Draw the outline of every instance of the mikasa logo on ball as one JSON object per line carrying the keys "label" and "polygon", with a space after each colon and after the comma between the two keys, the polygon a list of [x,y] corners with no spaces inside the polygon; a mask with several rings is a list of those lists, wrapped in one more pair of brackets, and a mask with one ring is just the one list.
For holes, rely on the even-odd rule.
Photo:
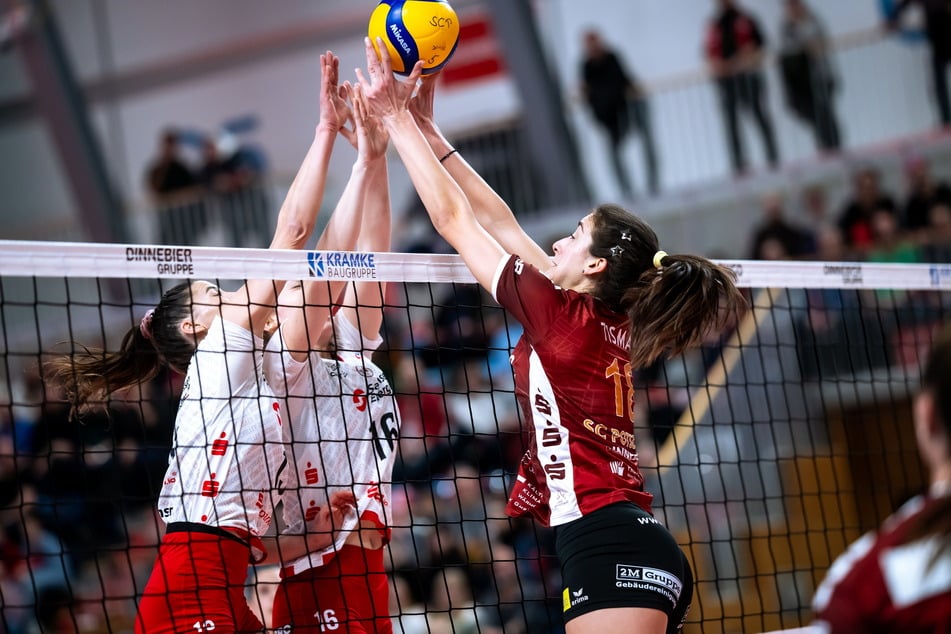
{"label": "mikasa logo on ball", "polygon": [[411,48],[406,42],[398,26],[394,24],[390,24],[390,30],[395,38],[398,42],[403,50],[407,53],[411,53]]}

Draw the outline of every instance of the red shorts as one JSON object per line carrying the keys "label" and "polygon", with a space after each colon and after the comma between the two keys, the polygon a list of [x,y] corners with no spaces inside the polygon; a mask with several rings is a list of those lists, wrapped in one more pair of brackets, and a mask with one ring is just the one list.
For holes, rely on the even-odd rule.
{"label": "red shorts", "polygon": [[332,630],[344,633],[391,634],[393,630],[389,614],[389,584],[383,561],[383,549],[369,550],[356,546],[347,545],[342,548],[328,564],[283,578],[278,587],[273,603],[272,628],[287,628],[295,634],[324,632]]}
{"label": "red shorts", "polygon": [[136,634],[194,634],[202,632],[221,634],[260,632],[264,629],[260,621],[251,611],[244,595],[250,550],[249,546],[217,529],[212,532],[196,532],[192,530],[176,530],[171,527],[161,543],[158,557],[139,604],[135,630]]}

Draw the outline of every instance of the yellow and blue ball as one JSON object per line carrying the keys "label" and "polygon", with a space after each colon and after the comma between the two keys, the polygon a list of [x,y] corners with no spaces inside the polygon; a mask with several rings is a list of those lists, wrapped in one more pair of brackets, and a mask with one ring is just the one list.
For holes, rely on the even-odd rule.
{"label": "yellow and blue ball", "polygon": [[400,75],[409,75],[418,60],[423,59],[423,75],[439,71],[449,60],[456,48],[459,37],[459,22],[455,12],[446,0],[381,0],[370,17],[368,35],[376,48],[376,37],[382,38],[390,55],[393,70]]}

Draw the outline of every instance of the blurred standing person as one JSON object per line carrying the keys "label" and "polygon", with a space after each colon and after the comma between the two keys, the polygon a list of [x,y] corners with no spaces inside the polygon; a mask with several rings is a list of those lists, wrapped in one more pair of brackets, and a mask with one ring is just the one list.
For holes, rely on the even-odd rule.
{"label": "blurred standing person", "polygon": [[765,40],[758,24],[752,16],[739,8],[734,0],[717,0],[718,12],[708,24],[705,43],[705,51],[710,71],[716,81],[722,112],[727,130],[734,173],[743,173],[747,168],[740,130],[739,111],[740,106],[752,112],[760,131],[770,166],[778,165],[779,156],[772,124],[766,109],[765,96],[766,88],[762,70]]}
{"label": "blurred standing person", "polygon": [[159,156],[148,167],[146,175],[147,186],[158,214],[159,240],[160,244],[195,244],[191,240],[203,231],[207,225],[206,209],[202,201],[197,200],[198,177],[181,158],[179,133],[175,130],[169,129],[163,132],[160,138]]}
{"label": "blurred standing person", "polygon": [[584,58],[581,71],[583,93],[594,117],[607,133],[610,145],[610,158],[615,175],[624,195],[629,197],[633,192],[627,168],[622,159],[621,152],[623,141],[633,127],[641,136],[649,192],[655,195],[659,190],[658,168],[654,140],[649,118],[649,108],[644,91],[636,79],[626,71],[614,51],[608,48],[598,32],[590,30],[584,33]]}
{"label": "blurred standing person", "polygon": [[924,10],[926,36],[930,43],[933,80],[933,87],[942,125],[951,125],[951,96],[947,77],[948,67],[951,63],[951,0],[901,0],[895,8],[889,22],[890,27],[895,28],[903,12],[915,3]]}
{"label": "blurred standing person", "polygon": [[802,0],[786,0],[784,20],[781,25],[781,51],[780,64],[787,104],[796,116],[812,127],[818,148],[825,150],[838,150],[841,144],[840,133],[833,102],[836,79],[828,54],[829,46],[824,26]]}

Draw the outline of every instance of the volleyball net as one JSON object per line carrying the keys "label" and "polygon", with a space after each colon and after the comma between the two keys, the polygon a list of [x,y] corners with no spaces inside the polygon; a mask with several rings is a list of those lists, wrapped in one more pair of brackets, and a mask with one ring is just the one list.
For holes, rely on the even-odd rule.
{"label": "volleyball net", "polygon": [[[392,582],[391,614],[400,631],[562,631],[562,591],[551,531],[530,521],[506,519],[503,508],[525,442],[507,360],[521,329],[477,284],[457,256],[0,241],[0,406],[0,632],[44,631],[131,632],[136,603],[152,567],[164,526],[154,508],[167,464],[182,377],[169,373],[109,401],[107,411],[72,420],[59,387],[44,381],[39,369],[50,354],[68,352],[67,340],[112,350],[168,287],[185,279],[204,279],[235,289],[246,279],[379,281],[387,283],[382,346],[374,358],[393,384],[402,419],[391,501],[393,532],[386,559]],[[656,514],[672,531],[692,562],[696,586],[687,632],[763,631],[807,623],[812,593],[835,556],[926,485],[911,422],[911,400],[932,337],[951,309],[951,265],[726,261],[749,297],[749,308],[701,348],[636,372],[636,444]],[[265,612],[277,575],[264,568],[249,572],[248,601]]]}

